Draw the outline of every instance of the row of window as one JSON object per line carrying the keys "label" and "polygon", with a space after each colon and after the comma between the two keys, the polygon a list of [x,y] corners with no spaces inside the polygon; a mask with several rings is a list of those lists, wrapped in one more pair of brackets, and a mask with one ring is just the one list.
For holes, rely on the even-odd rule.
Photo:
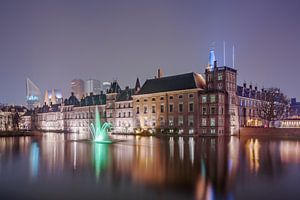
{"label": "row of window", "polygon": [[[188,106],[188,112],[194,112],[194,103],[189,103]],[[180,113],[184,111],[184,108],[183,103],[179,103],[178,106],[178,112],[180,112]],[[175,112],[174,111],[174,104],[169,104],[169,108],[168,112],[171,113]],[[166,105],[162,104],[160,106],[160,113],[164,113],[165,111],[165,106]],[[151,109],[151,113],[156,113],[156,105],[152,105]],[[146,114],[148,113],[148,106],[144,106],[143,113]],[[140,114],[140,107],[137,107],[136,110],[136,114]]]}
{"label": "row of window", "polygon": [[[157,119],[153,118],[150,120],[146,118],[144,118],[143,121],[140,121],[140,119],[137,119],[136,124],[138,126],[140,126],[141,123],[143,123],[143,126],[150,126],[155,127],[156,125],[156,120]],[[201,125],[205,127],[208,126],[215,127],[216,125],[216,118],[212,117],[213,118],[202,118],[201,123]],[[162,115],[159,119],[159,122],[160,126],[165,126],[165,125],[171,126],[171,127],[175,125],[174,122],[174,118],[173,116],[169,116],[168,118],[168,122],[166,125],[165,121],[165,119]],[[188,116],[188,126],[194,126],[194,117],[195,116],[192,115]],[[183,116],[178,116],[178,125],[179,127],[183,126],[184,122],[184,120]],[[224,120],[223,118],[219,118],[218,124],[219,126],[223,126],[224,124]]]}
{"label": "row of window", "polygon": [[249,107],[258,107],[259,105],[259,101],[249,99],[245,99],[241,98],[240,101],[240,106]]}
{"label": "row of window", "polygon": [[123,118],[127,117],[131,117],[131,112],[128,112],[126,116],[126,112],[123,112],[123,116],[121,112],[119,112],[118,115],[119,118],[123,117]]}
{"label": "row of window", "polygon": [[126,104],[118,104],[118,106],[116,106],[120,109],[121,108],[132,108],[132,104],[130,103]]}
{"label": "row of window", "polygon": [[[189,98],[193,98],[194,96],[194,94],[189,94],[189,96],[188,94]],[[178,99],[182,99],[183,97],[183,95],[178,95]],[[163,100],[166,98],[163,96],[162,96],[158,99]],[[169,96],[169,99],[172,100],[174,99],[174,96]],[[156,98],[154,97],[150,100],[155,101],[156,101]],[[144,99],[144,102],[147,102],[148,100],[149,99]],[[136,102],[140,102],[139,98],[138,100],[137,98]]]}

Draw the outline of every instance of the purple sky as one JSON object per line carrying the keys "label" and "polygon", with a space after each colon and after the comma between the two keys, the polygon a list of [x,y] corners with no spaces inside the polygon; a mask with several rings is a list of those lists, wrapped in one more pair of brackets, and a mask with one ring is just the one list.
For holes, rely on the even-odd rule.
{"label": "purple sky", "polygon": [[43,93],[45,89],[58,88],[63,90],[65,96],[69,96],[70,82],[73,78],[80,78],[85,79],[92,78],[104,81],[111,81],[117,78],[121,86],[133,85],[138,75],[143,83],[146,78],[153,78],[159,65],[166,75],[170,75],[193,71],[203,73],[208,61],[209,49],[213,41],[216,45],[218,63],[223,64],[222,40],[226,40],[227,50],[226,65],[232,66],[231,46],[234,44],[236,48],[236,56],[235,65],[238,70],[238,80],[241,85],[244,80],[257,84],[259,88],[274,86],[279,87],[290,97],[300,97],[300,93],[298,89],[300,68],[297,63],[300,56],[300,0],[200,0],[194,1],[184,0],[118,0],[97,1],[91,0],[38,0],[34,1],[28,0],[0,0],[0,103],[25,104],[25,80],[27,76],[39,86]]}

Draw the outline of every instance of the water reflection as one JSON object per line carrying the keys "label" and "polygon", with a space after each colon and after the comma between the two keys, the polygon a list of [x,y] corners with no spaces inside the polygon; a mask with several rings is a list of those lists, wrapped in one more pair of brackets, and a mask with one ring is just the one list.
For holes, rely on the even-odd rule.
{"label": "water reflection", "polygon": [[[300,170],[297,165],[300,161],[300,143],[296,140],[275,140],[256,138],[185,138],[181,137],[159,138],[152,137],[118,136],[123,141],[112,145],[93,143],[85,139],[86,135],[80,135],[47,133],[38,137],[0,138],[0,186],[11,187],[5,180],[20,181],[15,177],[22,177],[22,184],[28,185],[26,176],[32,178],[46,191],[50,179],[54,184],[63,184],[62,180],[69,181],[67,187],[76,187],[75,178],[80,183],[84,182],[87,187],[79,187],[75,193],[85,192],[91,190],[92,186],[100,184],[97,190],[93,191],[93,195],[98,196],[109,188],[109,194],[112,198],[119,192],[123,191],[126,198],[130,195],[131,199],[140,198],[137,191],[141,191],[145,195],[152,195],[150,199],[226,199],[245,198],[253,193],[249,188],[257,188],[256,193],[262,195],[267,189],[260,189],[257,183],[269,181],[267,185],[271,190],[273,183],[279,183],[283,189],[289,190],[299,183],[290,178],[286,181],[286,177],[294,177],[300,174]],[[286,193],[287,198],[292,193]],[[69,194],[67,189],[64,194]],[[121,185],[124,189],[118,189]]]}
{"label": "water reflection", "polygon": [[109,144],[107,144],[93,143],[94,151],[93,150],[93,155],[92,159],[95,170],[95,175],[98,181],[101,171],[102,171],[107,168],[108,164],[109,152]]}
{"label": "water reflection", "polygon": [[36,178],[38,174],[39,164],[39,148],[37,143],[35,142],[34,141],[31,145],[30,158],[30,162],[31,160],[30,165],[31,163],[30,168],[30,173],[32,178]]}
{"label": "water reflection", "polygon": [[249,139],[246,144],[247,151],[248,155],[247,155],[249,159],[249,163],[251,172],[255,173],[255,175],[258,171],[260,166],[260,157],[259,155],[260,145],[258,141],[258,139]]}

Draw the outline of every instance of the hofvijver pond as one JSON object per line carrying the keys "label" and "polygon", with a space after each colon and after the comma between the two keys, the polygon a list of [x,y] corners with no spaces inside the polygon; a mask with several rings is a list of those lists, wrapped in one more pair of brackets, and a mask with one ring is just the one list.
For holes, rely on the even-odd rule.
{"label": "hofvijver pond", "polygon": [[122,142],[111,144],[99,144],[84,140],[89,136],[82,134],[69,134],[45,133],[40,136],[22,137],[10,137],[0,138],[0,199],[153,199],[289,199],[300,199],[300,140],[285,140],[248,137],[244,138],[233,137],[227,138],[193,138],[171,137],[160,138],[152,137],[124,136],[116,138]]}

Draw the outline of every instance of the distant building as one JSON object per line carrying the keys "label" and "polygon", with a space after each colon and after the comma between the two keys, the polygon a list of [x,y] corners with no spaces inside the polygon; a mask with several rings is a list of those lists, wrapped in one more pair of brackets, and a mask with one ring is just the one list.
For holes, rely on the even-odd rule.
{"label": "distant building", "polygon": [[111,86],[111,82],[103,82],[102,85],[102,89],[105,94],[106,94],[108,90],[109,90]]}
{"label": "distant building", "polygon": [[91,94],[91,93],[97,95],[99,95],[101,92],[101,82],[98,80],[92,79],[88,79],[90,80],[86,80],[85,83],[85,95],[87,95],[87,96]]}
{"label": "distant building", "polygon": [[296,98],[291,98],[290,107],[290,117],[300,117],[300,102],[297,102]]}
{"label": "distant building", "polygon": [[44,100],[44,104],[50,106],[48,105],[61,104],[63,99],[62,97],[62,93],[61,90],[55,89],[51,89],[53,90],[46,90],[45,93]]}
{"label": "distant building", "polygon": [[84,89],[84,81],[80,79],[73,79],[71,82],[71,92],[75,94],[73,95],[75,95],[77,99],[79,99],[83,98],[85,94]]}
{"label": "distant building", "polygon": [[27,106],[29,109],[33,109],[39,106],[40,106],[41,102],[41,93],[39,88],[28,78],[26,80],[26,98]]}

